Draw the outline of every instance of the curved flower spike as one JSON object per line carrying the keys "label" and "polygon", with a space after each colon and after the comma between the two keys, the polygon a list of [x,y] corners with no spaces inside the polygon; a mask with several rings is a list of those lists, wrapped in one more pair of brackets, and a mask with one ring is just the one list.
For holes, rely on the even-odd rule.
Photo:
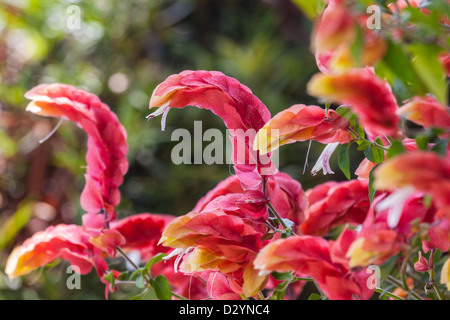
{"label": "curved flower spike", "polygon": [[120,193],[118,188],[122,184],[124,175],[128,169],[128,163],[126,157],[128,150],[126,139],[126,132],[116,116],[107,105],[101,102],[97,96],[69,85],[56,83],[54,84],[42,84],[35,87],[26,93],[25,97],[32,100],[28,105],[26,110],[39,115],[64,118],[74,122],[86,132],[88,136],[86,160],[87,164],[85,187],[81,195],[81,206],[88,214],[93,215],[104,210],[109,221],[114,220],[116,216],[114,207],[120,203]]}
{"label": "curved flower spike", "polygon": [[309,94],[318,97],[341,104],[350,105],[353,110],[361,121],[362,125],[371,137],[382,136],[386,136],[399,137],[399,131],[398,126],[400,118],[396,113],[398,107],[395,96],[393,94],[391,88],[387,82],[376,77],[373,71],[368,68],[363,69],[351,69],[345,72],[336,74],[317,74],[312,77],[307,86]]}
{"label": "curved flower spike", "polygon": [[349,123],[346,119],[341,117],[333,110],[328,110],[328,114],[324,109],[314,105],[307,106],[299,104],[282,111],[275,116],[259,130],[255,138],[254,148],[264,154],[271,152],[282,145],[301,141],[314,140],[326,144],[338,142],[339,143],[347,143],[352,139],[352,135],[347,131]]}
{"label": "curved flower spike", "polygon": [[89,241],[90,235],[84,231],[81,226],[71,225],[58,225],[56,226],[51,226],[44,230],[34,234],[31,238],[27,239],[21,246],[15,248],[9,257],[6,264],[5,273],[12,278],[27,274],[34,270],[47,264],[59,258],[69,261],[73,265],[77,267],[80,274],[88,274],[94,266],[101,277],[107,269],[106,262],[100,258],[99,251]]}
{"label": "curved flower spike", "polygon": [[[233,144],[233,158],[236,172],[246,189],[261,189],[263,177],[275,173],[274,166],[270,159],[261,159],[258,154],[254,154],[252,146],[256,132],[271,118],[268,108],[256,97],[252,94],[251,90],[234,79],[216,71],[184,71],[179,74],[169,76],[166,80],[157,86],[152,95],[149,106],[158,109],[148,116],[150,119],[162,114],[162,129],[165,129],[165,117],[170,108],[183,108],[190,105],[209,110],[223,119],[232,136]],[[267,169],[264,173],[263,167]]]}

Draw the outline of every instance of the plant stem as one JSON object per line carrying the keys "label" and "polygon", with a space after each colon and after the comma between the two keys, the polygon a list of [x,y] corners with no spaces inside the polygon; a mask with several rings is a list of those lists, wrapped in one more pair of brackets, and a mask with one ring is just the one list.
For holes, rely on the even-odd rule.
{"label": "plant stem", "polygon": [[279,215],[271,203],[272,202],[268,202],[269,212],[270,212],[277,218],[278,222],[282,225],[285,230],[288,229],[289,229],[283,220]]}
{"label": "plant stem", "polygon": [[126,255],[126,254],[121,248],[117,246],[116,249],[133,267],[137,270],[140,268]]}
{"label": "plant stem", "polygon": [[408,287],[405,288],[400,280],[397,279],[390,275],[389,275],[387,279],[387,281],[396,286],[397,287],[401,288],[406,291],[410,293],[416,300],[423,300],[418,294],[413,291]]}
{"label": "plant stem", "polygon": [[400,271],[401,278],[403,285],[404,288],[409,288],[407,284],[406,273],[406,268],[410,257],[412,253],[412,250],[408,250],[405,256],[401,266]]}
{"label": "plant stem", "polygon": [[314,281],[314,279],[310,278],[295,277],[293,280],[294,281]]}
{"label": "plant stem", "polygon": [[271,213],[277,218],[278,222],[282,225],[285,230],[289,229],[283,220],[279,215],[276,210],[271,203],[268,198],[266,194],[266,188],[267,178],[264,178],[263,183],[263,194],[264,198],[268,201],[267,206],[268,204],[268,209],[269,213]]}
{"label": "plant stem", "polygon": [[380,288],[376,288],[375,292],[381,293],[381,294],[380,298],[383,295],[385,295],[392,298],[396,300],[405,300],[405,299],[388,291],[384,291],[384,290]]}
{"label": "plant stem", "polygon": [[443,295],[436,284],[434,279],[435,275],[434,266],[434,256],[436,249],[431,249],[430,255],[429,258],[429,283],[433,288],[439,300],[445,300],[444,296]]}
{"label": "plant stem", "polygon": [[173,292],[171,292],[172,296],[173,296],[181,300],[190,300]]}
{"label": "plant stem", "polygon": [[385,151],[387,151],[390,149],[386,147],[382,145],[381,145],[374,141],[371,141],[365,138],[362,138],[357,132],[350,128],[347,129],[356,137],[356,138],[361,139],[370,143],[377,146],[379,148]]}

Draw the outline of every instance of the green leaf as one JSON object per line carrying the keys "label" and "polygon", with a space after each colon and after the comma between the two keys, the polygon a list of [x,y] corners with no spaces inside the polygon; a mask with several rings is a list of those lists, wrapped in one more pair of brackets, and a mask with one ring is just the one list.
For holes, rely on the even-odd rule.
{"label": "green leaf", "polygon": [[18,232],[25,227],[32,216],[32,211],[34,207],[34,202],[27,199],[23,199],[20,203],[15,213],[13,214],[5,220],[3,222],[0,226],[0,250],[6,246],[13,241]]}
{"label": "green leaf", "polygon": [[269,240],[273,238],[276,233],[274,232],[268,232],[264,234],[261,238],[262,241]]}
{"label": "green leaf", "polygon": [[162,276],[164,275],[160,275],[155,278],[156,279],[151,279],[150,282],[151,285],[154,289],[157,296],[159,300],[171,300],[172,294],[172,293],[169,282],[166,277]]}
{"label": "green leaf", "polygon": [[362,62],[362,55],[364,47],[364,40],[363,33],[361,29],[362,28],[356,28],[357,32],[355,41],[351,44],[350,48],[353,58],[355,62],[355,66],[357,66],[361,67],[363,63]]}
{"label": "green leaf", "polygon": [[158,254],[152,257],[147,263],[144,268],[144,272],[147,273],[148,273],[153,265],[163,260],[163,258],[167,255],[164,253],[158,253]]}
{"label": "green leaf", "polygon": [[289,280],[293,278],[292,274],[289,272],[282,273],[276,272],[272,272],[271,275],[277,280],[282,281]]}
{"label": "green leaf", "polygon": [[322,300],[322,298],[319,294],[315,293],[313,293],[309,296],[308,300]]}
{"label": "green leaf", "polygon": [[367,149],[369,146],[370,148],[371,143],[370,142],[366,140],[361,139],[357,141],[356,141],[358,145],[357,150],[359,150],[359,151]]}
{"label": "green leaf", "polygon": [[392,271],[394,268],[398,260],[398,255],[395,255],[389,259],[384,263],[380,266],[380,280],[385,280]]}
{"label": "green leaf", "polygon": [[143,268],[140,268],[136,270],[131,274],[129,279],[131,280],[135,279],[138,275],[141,275],[144,270]]}
{"label": "green leaf", "polygon": [[344,144],[340,146],[338,153],[338,164],[340,168],[344,174],[347,178],[349,180],[351,179],[350,164],[350,160],[349,151],[350,143],[346,144]]}
{"label": "green leaf", "polygon": [[290,283],[290,281],[285,281],[278,284],[269,300],[284,300],[285,294],[286,291]]}
{"label": "green leaf", "polygon": [[441,139],[443,140],[438,140],[432,148],[431,150],[443,156],[447,155],[446,154],[448,143],[448,139]]}
{"label": "green leaf", "polygon": [[438,59],[438,55],[443,51],[440,47],[427,44],[420,44],[417,43],[407,46],[413,57],[411,61],[414,68],[427,88],[429,92],[436,96],[436,97],[442,104],[447,105],[448,103],[448,97],[447,78],[441,65]]}
{"label": "green leaf", "polygon": [[342,117],[348,120],[350,124],[350,127],[352,127],[356,126],[357,120],[357,118],[350,108],[342,106],[339,106],[335,111]]}
{"label": "green leaf", "polygon": [[132,300],[157,300],[157,297],[154,288],[148,288],[142,293],[135,296],[130,299]]}
{"label": "green leaf", "polygon": [[373,168],[372,168],[369,174],[369,182],[368,186],[369,192],[369,198],[370,202],[372,202],[376,193],[376,190],[373,185],[374,183],[374,170],[380,165],[378,164]]}
{"label": "green leaf", "polygon": [[129,272],[128,271],[120,273],[118,277],[117,276],[117,280],[125,280],[129,274]]}
{"label": "green leaf", "polygon": [[372,151],[373,145],[371,144],[370,143],[369,147],[368,147],[364,150],[364,154],[367,159],[372,162],[375,163],[375,159]]}
{"label": "green leaf", "polygon": [[393,140],[395,141],[392,141],[391,145],[388,150],[387,155],[388,158],[391,158],[395,156],[404,152],[405,152],[405,149],[402,142],[398,140]]}
{"label": "green leaf", "polygon": [[292,0],[293,3],[311,20],[315,19],[322,11],[325,6],[324,2],[321,0]]}
{"label": "green leaf", "polygon": [[373,144],[372,143],[369,147],[364,150],[364,154],[367,159],[374,163],[380,163],[384,161],[384,150],[383,150],[375,145]]}
{"label": "green leaf", "polygon": [[420,150],[426,150],[429,142],[429,139],[427,135],[425,134],[418,134],[420,135],[416,136],[415,141],[417,145]]}
{"label": "green leaf", "polygon": [[104,276],[104,279],[113,286],[114,286],[115,282],[115,278],[114,277],[113,272],[110,272]]}
{"label": "green leaf", "polygon": [[[406,90],[413,91],[413,93],[409,93],[409,95],[414,94],[420,95],[426,93],[426,89],[420,80],[413,67],[411,61],[411,57],[404,50],[403,46],[390,41],[388,44],[388,49],[383,59],[384,62],[397,78],[401,81],[403,85]],[[395,83],[395,79],[391,79],[390,81],[392,85]]]}
{"label": "green leaf", "polygon": [[142,289],[144,289],[146,286],[144,277],[142,273],[143,272],[139,273],[136,279],[136,284],[137,288]]}

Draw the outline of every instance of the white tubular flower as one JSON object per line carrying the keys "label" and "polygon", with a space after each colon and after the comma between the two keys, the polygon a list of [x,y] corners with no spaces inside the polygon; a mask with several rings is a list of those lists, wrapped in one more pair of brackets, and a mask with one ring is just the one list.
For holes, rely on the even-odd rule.
{"label": "white tubular flower", "polygon": [[334,173],[331,169],[329,162],[331,156],[339,144],[339,142],[337,142],[333,143],[327,144],[316,163],[311,171],[311,175],[316,175],[318,171],[323,170],[323,175],[330,174],[334,174]]}

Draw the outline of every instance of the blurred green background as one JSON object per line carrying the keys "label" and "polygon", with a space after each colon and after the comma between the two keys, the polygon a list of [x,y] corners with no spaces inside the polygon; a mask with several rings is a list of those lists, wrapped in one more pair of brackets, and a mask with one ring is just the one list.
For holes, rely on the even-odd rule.
{"label": "blurred green background", "polygon": [[[231,165],[173,165],[170,158],[172,148],[178,143],[170,140],[172,131],[178,127],[193,131],[194,121],[203,120],[203,130],[210,128],[225,129],[222,121],[211,113],[194,108],[170,111],[166,131],[161,133],[159,119],[147,122],[148,104],[153,89],[168,76],[186,69],[219,70],[251,88],[274,115],[295,103],[318,104],[316,100],[306,94],[305,86],[312,74],[318,72],[310,47],[311,23],[293,3],[287,0],[240,0],[218,1],[196,0],[73,1],[25,0],[2,1],[0,5],[0,294],[0,299],[104,299],[104,288],[94,272],[82,278],[82,290],[69,290],[66,286],[66,264],[60,264],[53,268],[43,268],[18,281],[10,282],[4,275],[5,262],[12,248],[36,232],[56,223],[80,223],[83,212],[79,205],[79,197],[84,184],[85,151],[85,134],[72,123],[64,122],[55,135],[40,145],[38,141],[55,127],[59,120],[39,117],[25,112],[27,102],[23,94],[37,84],[59,82],[71,84],[96,94],[115,111],[128,133],[130,169],[121,188],[122,201],[118,209],[119,217],[141,212],[164,213],[179,215],[189,212],[204,194],[232,172]],[[308,142],[285,146],[280,153],[280,170],[289,173],[307,189],[329,178],[320,174],[313,178],[308,170],[302,175]],[[313,141],[309,161],[311,169],[323,147]],[[336,173],[334,180],[344,179],[334,156],[331,164]],[[70,25],[79,12],[81,20],[80,29],[70,30]],[[352,173],[360,161],[352,161]]]}

